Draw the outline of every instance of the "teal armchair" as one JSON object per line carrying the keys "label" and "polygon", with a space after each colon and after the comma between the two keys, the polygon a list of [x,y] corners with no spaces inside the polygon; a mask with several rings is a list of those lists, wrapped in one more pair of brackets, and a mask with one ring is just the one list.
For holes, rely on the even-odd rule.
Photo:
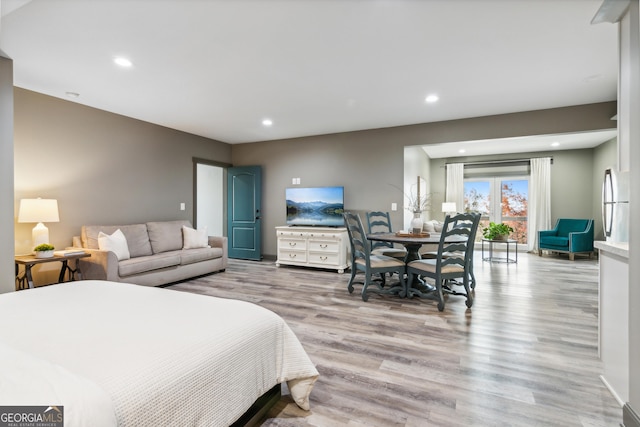
{"label": "teal armchair", "polygon": [[567,253],[570,260],[574,260],[575,253],[588,254],[591,259],[594,250],[593,245],[594,238],[593,219],[581,219],[559,218],[553,230],[542,230],[538,231],[538,253],[541,257],[543,250],[547,250],[560,253]]}

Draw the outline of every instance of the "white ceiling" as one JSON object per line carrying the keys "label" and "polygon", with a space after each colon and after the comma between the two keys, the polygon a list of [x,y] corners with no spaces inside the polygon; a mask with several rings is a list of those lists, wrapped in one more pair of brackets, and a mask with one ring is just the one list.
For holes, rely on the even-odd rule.
{"label": "white ceiling", "polygon": [[[617,77],[617,26],[610,24],[589,24],[603,0],[208,0],[1,0],[0,49],[13,59],[15,86],[229,143],[242,143],[431,122],[616,100]],[[111,60],[122,54],[134,63],[130,69],[119,68]],[[514,145],[524,147],[524,139],[517,144],[499,144],[499,153],[509,152]],[[425,96],[435,93],[440,96],[438,103],[425,104]],[[260,124],[265,117],[274,121],[270,128]],[[79,93],[78,98],[68,98],[66,92]]]}

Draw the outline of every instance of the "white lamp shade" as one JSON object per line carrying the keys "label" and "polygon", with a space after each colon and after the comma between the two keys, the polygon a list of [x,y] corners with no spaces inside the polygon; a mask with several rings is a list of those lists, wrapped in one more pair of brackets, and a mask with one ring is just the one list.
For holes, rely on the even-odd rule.
{"label": "white lamp shade", "polygon": [[449,212],[455,212],[457,211],[456,204],[455,202],[445,202],[443,203],[442,204],[442,212],[448,213]]}
{"label": "white lamp shade", "polygon": [[56,199],[43,199],[40,198],[36,199],[21,199],[18,217],[18,223],[29,223],[52,222],[59,222],[58,204]]}

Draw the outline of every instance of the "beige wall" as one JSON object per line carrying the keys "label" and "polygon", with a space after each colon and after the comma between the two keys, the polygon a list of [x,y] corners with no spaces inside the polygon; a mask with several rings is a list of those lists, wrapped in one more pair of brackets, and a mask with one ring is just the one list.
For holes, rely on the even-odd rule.
{"label": "beige wall", "polygon": [[[291,177],[301,177],[301,186],[345,185],[345,209],[361,212],[368,210],[390,210],[391,203],[403,204],[403,195],[391,186],[403,187],[405,178],[403,172],[405,147],[434,143],[531,135],[576,132],[612,128],[612,123],[610,119],[616,113],[616,102],[605,103],[435,123],[293,139],[234,145],[232,149],[232,163],[237,166],[244,165],[263,165],[263,253],[268,256],[275,256],[276,250],[275,226],[285,224],[284,189],[291,184]],[[576,170],[572,179],[591,182],[592,164],[590,158],[587,172]],[[394,229],[403,229],[403,211],[391,212]],[[592,189],[590,184],[586,188],[586,211],[592,213]],[[444,180],[441,186],[435,181],[429,183],[432,192],[439,192],[438,188],[444,189]],[[444,172],[432,165],[429,173],[431,177]],[[572,159],[567,159],[566,163],[577,167]],[[558,215],[571,211],[559,208]],[[564,200],[558,198],[559,202],[564,204]]]}
{"label": "beige wall", "polygon": [[[78,235],[83,224],[126,224],[156,220],[186,219],[193,220],[193,157],[228,163],[231,159],[231,148],[227,144],[84,106],[71,102],[16,88],[15,93],[15,210],[11,213],[15,221],[19,199],[40,197],[58,199],[61,222],[48,224],[51,242],[58,248],[69,246],[73,235]],[[15,222],[15,253],[24,253],[30,251],[31,229],[36,224],[24,224]],[[186,203],[186,211],[179,211],[180,202]]]}
{"label": "beige wall", "polygon": [[14,264],[13,260],[14,248],[12,243],[14,235],[13,220],[13,206],[14,202],[13,195],[14,175],[13,152],[13,120],[14,116],[13,109],[13,62],[0,51],[0,273],[0,293],[8,292],[14,290]]}

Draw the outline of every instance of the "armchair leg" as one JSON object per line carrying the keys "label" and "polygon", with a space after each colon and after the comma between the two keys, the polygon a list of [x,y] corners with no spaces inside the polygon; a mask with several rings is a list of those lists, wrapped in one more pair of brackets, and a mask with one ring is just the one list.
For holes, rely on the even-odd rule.
{"label": "armchair leg", "polygon": [[538,249],[538,255],[541,256],[542,256],[542,249]]}
{"label": "armchair leg", "polygon": [[575,254],[573,253],[569,253],[569,260],[574,261]]}

